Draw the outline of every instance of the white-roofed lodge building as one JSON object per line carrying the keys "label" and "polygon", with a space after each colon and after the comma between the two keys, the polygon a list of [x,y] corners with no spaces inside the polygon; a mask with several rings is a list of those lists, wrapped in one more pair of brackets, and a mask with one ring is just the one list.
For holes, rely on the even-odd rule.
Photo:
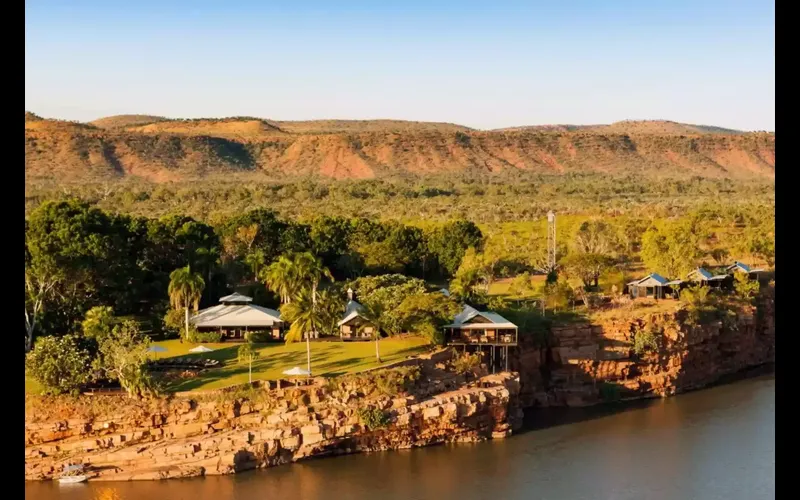
{"label": "white-roofed lodge building", "polygon": [[282,340],[286,325],[282,320],[279,311],[251,304],[253,298],[237,293],[220,298],[220,304],[200,311],[189,320],[199,331],[218,331],[222,333],[224,340],[245,340],[247,332],[266,332],[273,340]]}

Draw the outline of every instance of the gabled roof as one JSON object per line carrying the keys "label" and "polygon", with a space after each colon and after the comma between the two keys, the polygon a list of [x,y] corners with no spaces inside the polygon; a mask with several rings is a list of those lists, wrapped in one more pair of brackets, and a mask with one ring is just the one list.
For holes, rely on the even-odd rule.
{"label": "gabled roof", "polygon": [[447,297],[451,296],[450,295],[450,291],[448,289],[444,288],[443,288],[438,291]]}
{"label": "gabled roof", "polygon": [[710,272],[701,267],[700,267],[688,273],[687,278],[691,278],[694,276],[696,276],[702,280],[709,280],[714,276]]}
{"label": "gabled roof", "polygon": [[637,285],[641,286],[646,284],[650,280],[654,281],[653,285],[664,286],[670,281],[656,273],[651,273],[645,277],[628,283],[628,285]]}
{"label": "gabled roof", "polygon": [[341,326],[346,323],[359,316],[361,311],[363,310],[363,306],[359,303],[354,300],[351,300],[347,303],[343,319],[338,322],[337,326]]}
{"label": "gabled roof", "polygon": [[248,303],[252,302],[252,298],[235,292],[233,294],[220,298],[219,302],[224,304],[229,303]]}
{"label": "gabled roof", "polygon": [[278,323],[282,322],[279,312],[271,309],[250,304],[221,304],[216,306],[202,310],[196,315],[190,318],[190,322],[198,327],[261,327],[272,326]]}
{"label": "gabled roof", "polygon": [[726,268],[726,271],[739,270],[749,273],[752,272],[750,267],[743,263],[736,261],[731,265]]}
{"label": "gabled roof", "polygon": [[[456,315],[452,324],[445,326],[451,328],[459,328],[463,327],[480,328],[492,327],[499,328],[517,328],[517,326],[498,314],[490,311],[480,311],[466,304],[463,310],[457,315]],[[488,323],[468,323],[468,321],[478,316],[482,317],[489,321]]]}

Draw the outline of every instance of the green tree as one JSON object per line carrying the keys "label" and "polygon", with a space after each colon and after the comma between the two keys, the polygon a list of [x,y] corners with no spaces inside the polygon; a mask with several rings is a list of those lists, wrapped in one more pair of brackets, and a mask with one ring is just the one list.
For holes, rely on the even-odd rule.
{"label": "green tree", "polygon": [[604,221],[598,219],[594,219],[581,224],[575,236],[575,245],[576,249],[579,253],[608,255],[615,251],[619,244],[617,238],[616,232],[612,226]]}
{"label": "green tree", "polygon": [[453,298],[438,293],[419,293],[406,297],[398,307],[396,313],[405,331],[412,331],[426,337],[432,344],[443,345],[444,340],[443,326],[452,322],[454,317],[461,311],[461,307]]}
{"label": "green tree", "polygon": [[718,247],[711,250],[709,253],[715,263],[719,266],[725,265],[728,261],[730,254],[729,250],[725,248]]}
{"label": "green tree", "polygon": [[734,289],[737,296],[746,300],[756,296],[760,289],[760,283],[756,280],[751,280],[746,273],[736,273],[734,279]]}
{"label": "green tree", "polygon": [[96,361],[96,367],[102,369],[110,379],[119,381],[122,388],[132,397],[146,396],[156,392],[155,385],[147,369],[149,338],[140,333],[138,325],[134,321],[126,320],[114,327],[111,333],[100,341],[99,348],[100,355]]}
{"label": "green tree", "polygon": [[89,368],[91,359],[89,352],[81,348],[77,337],[70,335],[55,337],[51,336],[39,338],[30,352],[26,356],[26,370],[42,387],[45,394],[77,393],[81,386],[89,382],[91,372]]}
{"label": "green tree", "polygon": [[30,351],[37,323],[41,317],[48,299],[63,279],[62,273],[54,266],[41,262],[37,264],[30,262],[29,254],[26,250],[25,277],[25,317],[26,331],[25,348],[26,352]]}
{"label": "green tree", "polygon": [[567,273],[580,278],[586,288],[592,287],[597,288],[599,283],[599,279],[602,274],[613,266],[614,262],[612,258],[602,254],[592,253],[578,253],[568,255],[561,263]]}
{"label": "green tree", "polygon": [[259,357],[259,353],[251,342],[246,342],[239,347],[237,352],[238,356],[238,361],[241,363],[248,363],[249,383],[252,384],[252,365],[253,361]]}
{"label": "green tree", "polygon": [[474,248],[479,251],[483,248],[483,235],[479,228],[470,221],[460,220],[445,224],[431,231],[428,236],[428,247],[431,255],[435,256],[445,276],[452,276],[456,273],[468,248]]}
{"label": "green tree", "polygon": [[171,307],[178,309],[183,308],[185,311],[185,332],[187,339],[189,335],[189,308],[192,307],[197,311],[200,298],[205,287],[205,283],[202,276],[198,273],[192,272],[189,266],[177,269],[170,274],[170,283],[168,289]]}
{"label": "green tree", "polygon": [[680,294],[680,300],[687,305],[689,323],[696,324],[703,320],[709,310],[710,297],[709,296],[710,287],[697,285],[683,289]]}
{"label": "green tree", "polygon": [[471,248],[464,256],[462,263],[450,284],[450,292],[456,297],[463,301],[475,303],[483,303],[486,299],[488,292],[488,281],[485,268],[477,253]]}
{"label": "green tree", "polygon": [[532,283],[532,277],[530,273],[526,271],[514,277],[509,287],[509,295],[522,296],[534,292],[534,287]]}
{"label": "green tree", "polygon": [[110,334],[117,321],[114,315],[112,307],[107,306],[96,306],[88,311],[82,324],[83,337],[93,339],[99,342],[106,336]]}
{"label": "green tree", "polygon": [[668,277],[678,277],[684,275],[696,266],[696,261],[703,255],[700,245],[705,236],[701,227],[694,221],[681,220],[665,224],[663,228],[659,229],[652,227],[647,230],[643,236],[642,241],[641,257],[650,270],[661,273]]}

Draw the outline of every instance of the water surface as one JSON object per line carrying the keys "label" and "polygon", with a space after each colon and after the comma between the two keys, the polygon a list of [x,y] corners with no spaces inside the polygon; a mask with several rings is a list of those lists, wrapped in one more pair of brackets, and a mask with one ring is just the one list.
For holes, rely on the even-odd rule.
{"label": "water surface", "polygon": [[775,498],[775,475],[774,375],[766,375],[662,400],[653,400],[623,407],[532,411],[526,417],[527,431],[505,440],[320,459],[233,476],[147,482],[101,483],[61,486],[51,482],[26,484],[26,499],[102,500],[161,499],[183,500],[266,499],[309,500],[354,499],[406,500],[487,499],[495,500],[536,499],[615,499],[687,499],[754,500]]}

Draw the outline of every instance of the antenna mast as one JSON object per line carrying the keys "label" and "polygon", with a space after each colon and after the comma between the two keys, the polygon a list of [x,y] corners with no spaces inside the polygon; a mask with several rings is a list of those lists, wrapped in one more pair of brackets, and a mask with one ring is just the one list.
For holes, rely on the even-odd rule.
{"label": "antenna mast", "polygon": [[555,270],[556,266],[556,220],[554,211],[549,211],[547,215],[548,226],[547,233],[547,251],[548,253],[547,258],[548,272]]}

